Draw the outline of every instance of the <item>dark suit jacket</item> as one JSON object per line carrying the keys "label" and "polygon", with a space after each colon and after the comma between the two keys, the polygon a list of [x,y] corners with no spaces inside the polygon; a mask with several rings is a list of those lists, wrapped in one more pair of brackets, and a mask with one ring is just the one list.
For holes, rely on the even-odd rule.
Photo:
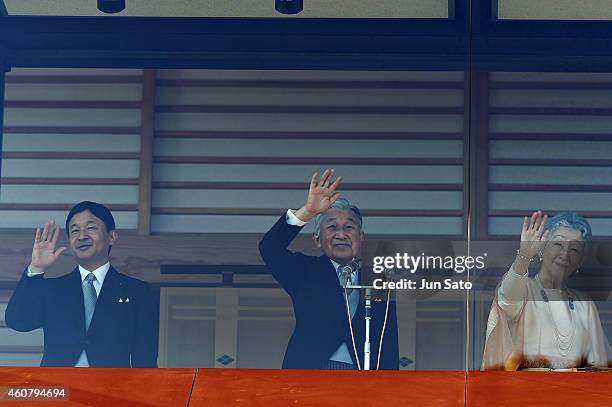
{"label": "dark suit jacket", "polygon": [[85,316],[81,276],[77,267],[73,272],[58,278],[45,278],[41,275],[28,277],[26,269],[13,294],[6,310],[5,319],[8,326],[18,331],[24,332],[42,328],[44,332],[44,354],[40,366],[74,366],[85,348],[90,367],[156,367],[158,347],[158,309],[157,302],[145,282],[132,278],[118,272],[111,266],[104,280],[89,329],[85,332]]}
{"label": "dark suit jacket", "polygon": [[[288,345],[283,362],[283,368],[324,369],[330,356],[336,351],[342,342],[346,342],[354,364],[356,367],[347,317],[344,294],[333,266],[329,258],[325,256],[315,257],[289,251],[287,247],[302,228],[287,224],[284,214],[260,241],[259,248],[262,257],[269,270],[290,296],[293,301],[296,325]],[[383,342],[380,369],[399,369],[399,357],[396,312],[395,303],[391,301]],[[371,340],[371,368],[375,370],[386,302],[372,301]],[[363,345],[365,336],[364,305],[362,300],[352,320],[360,362],[363,367]]]}

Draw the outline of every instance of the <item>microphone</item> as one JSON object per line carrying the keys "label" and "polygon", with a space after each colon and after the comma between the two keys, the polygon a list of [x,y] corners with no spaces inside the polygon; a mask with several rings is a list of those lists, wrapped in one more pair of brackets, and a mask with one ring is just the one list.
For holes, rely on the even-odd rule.
{"label": "microphone", "polygon": [[387,282],[398,282],[401,276],[397,273],[396,272],[395,268],[385,268],[383,272]]}
{"label": "microphone", "polygon": [[360,257],[356,257],[348,263],[339,267],[338,270],[342,279],[343,283],[343,287],[346,287],[346,285],[350,285],[351,279],[351,275],[356,272],[360,269],[362,265],[362,261]]}

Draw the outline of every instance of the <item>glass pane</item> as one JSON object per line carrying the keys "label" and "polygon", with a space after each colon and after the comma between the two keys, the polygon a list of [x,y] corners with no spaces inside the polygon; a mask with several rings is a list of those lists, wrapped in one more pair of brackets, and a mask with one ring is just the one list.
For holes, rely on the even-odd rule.
{"label": "glass pane", "polygon": [[[608,103],[612,90],[610,73],[562,72],[511,72],[495,71],[482,74],[487,86],[488,114],[479,118],[487,123],[488,166],[482,169],[480,179],[488,180],[487,199],[486,238],[472,243],[477,253],[486,252],[488,257],[486,268],[474,275],[474,352],[472,369],[506,369],[606,367],[612,358],[608,342],[612,329],[608,316],[610,309],[610,281],[607,276],[610,265],[610,239],[612,227],[608,203],[612,202],[611,175],[608,171],[612,154],[612,141],[608,135],[612,116]],[[534,229],[547,215],[547,222],[537,231],[530,231],[530,219],[523,232],[523,219],[540,210],[541,214],[534,215]]]}
{"label": "glass pane", "polygon": [[[462,370],[465,365],[466,289],[448,290],[442,287],[445,279],[463,279],[454,259],[465,250],[465,74],[460,71],[297,71],[160,70],[155,72],[145,70],[65,69],[15,69],[7,76],[1,221],[12,254],[3,260],[3,280],[8,281],[3,301],[5,307],[23,270],[23,252],[29,263],[33,231],[49,218],[63,226],[68,208],[81,199],[106,203],[113,213],[121,238],[112,250],[111,263],[119,272],[147,281],[159,289],[159,366],[167,367],[327,368],[345,363],[365,369],[365,301],[371,302],[369,368],[413,370]],[[286,229],[286,209],[298,209],[305,204],[311,175],[333,167],[342,180],[338,191],[361,211],[361,227],[351,210],[338,209],[342,224],[322,223],[319,240],[313,241],[314,219],[293,240],[290,250],[305,254],[286,260],[284,244],[277,235],[260,255],[258,243],[279,218]],[[147,102],[155,112],[153,144],[150,235],[138,235],[143,140],[140,136]],[[43,344],[40,330],[21,334],[10,329],[13,324],[9,317],[9,327],[1,327],[8,363],[39,364]],[[345,296],[331,259],[345,266],[355,255],[363,261],[351,285],[374,288],[349,287]],[[67,251],[47,272],[48,277],[58,277],[75,268],[75,258]],[[407,268],[408,257],[411,265],[435,257],[431,264]],[[154,89],[154,104],[143,96]],[[70,246],[62,232],[59,245]],[[439,259],[451,259],[450,265],[435,262]],[[348,325],[346,301],[352,318]],[[381,263],[390,274],[379,272]]]}

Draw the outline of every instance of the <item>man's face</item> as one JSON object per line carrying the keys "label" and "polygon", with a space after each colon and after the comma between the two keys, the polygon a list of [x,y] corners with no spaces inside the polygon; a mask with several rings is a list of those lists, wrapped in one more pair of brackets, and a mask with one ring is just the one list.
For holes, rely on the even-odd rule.
{"label": "man's face", "polygon": [[108,258],[109,247],[115,242],[117,235],[115,231],[108,232],[103,221],[95,216],[88,210],[75,214],[70,220],[68,233],[70,249],[80,265],[91,271],[107,262]]}
{"label": "man's face", "polygon": [[577,230],[565,227],[559,227],[547,243],[543,252],[543,267],[554,276],[562,277],[564,279],[569,277],[579,266],[584,255],[585,245],[579,231]]}
{"label": "man's face", "polygon": [[315,243],[323,252],[329,258],[341,264],[345,264],[361,254],[361,248],[364,237],[355,214],[350,210],[332,208],[325,212],[322,219],[319,236],[312,236]]}

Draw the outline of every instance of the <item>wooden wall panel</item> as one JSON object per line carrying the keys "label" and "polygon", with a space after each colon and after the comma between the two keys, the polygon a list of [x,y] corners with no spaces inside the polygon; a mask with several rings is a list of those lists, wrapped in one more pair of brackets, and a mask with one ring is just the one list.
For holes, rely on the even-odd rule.
{"label": "wooden wall panel", "polygon": [[[11,118],[5,128],[8,138],[4,158],[0,214],[6,223],[0,241],[0,286],[10,290],[29,261],[34,227],[51,217],[62,225],[69,205],[81,194],[110,204],[119,225],[120,238],[111,255],[113,264],[122,272],[177,291],[175,297],[162,296],[162,366],[230,366],[218,361],[222,354],[241,358],[243,366],[263,366],[258,344],[244,342],[246,332],[276,333],[276,368],[293,322],[285,304],[270,305],[278,295],[264,295],[262,305],[246,301],[262,289],[221,287],[226,276],[220,274],[160,274],[161,265],[197,265],[262,265],[256,243],[285,208],[302,202],[309,174],[328,165],[349,176],[343,189],[347,196],[362,206],[370,243],[376,244],[376,237],[425,235],[440,238],[462,236],[464,219],[463,178],[464,164],[463,73],[385,72],[310,72],[160,71],[155,74],[140,71],[58,70],[17,70],[10,79],[11,97],[6,106]],[[269,274],[237,275],[233,280],[240,287],[277,286]],[[215,292],[216,304],[212,318],[206,304],[189,303],[207,296],[182,292],[198,285]],[[64,274],[76,266],[68,253],[49,272],[50,277]],[[310,254],[317,253],[308,235],[310,226],[292,247]],[[40,351],[40,340],[31,348],[10,349],[12,360],[32,360],[27,351]],[[50,199],[38,205],[32,191],[49,191]],[[413,329],[404,328],[406,342],[413,343]],[[148,156],[153,167],[150,181],[145,176]],[[155,79],[156,95],[142,84]],[[151,203],[146,190],[149,183],[153,187]],[[155,140],[147,137],[155,123]],[[279,288],[268,288],[286,299]],[[234,302],[226,293],[238,292]],[[247,206],[245,196],[253,198]]]}
{"label": "wooden wall panel", "polygon": [[[174,70],[159,72],[156,105],[156,132],[154,156],[152,227],[154,232],[223,233],[265,231],[284,208],[302,205],[310,173],[332,166],[342,175],[348,187],[345,194],[371,217],[374,233],[405,235],[462,235],[463,196],[460,191],[463,183],[463,77],[462,73],[384,72],[360,72],[286,71],[201,71]],[[241,183],[238,190],[223,182]],[[280,185],[289,181],[295,185]]]}
{"label": "wooden wall panel", "polygon": [[489,233],[494,236],[519,235],[521,217],[533,210],[541,209],[551,214],[566,210],[579,212],[592,222],[594,236],[601,238],[612,236],[612,219],[609,202],[612,202],[612,174],[610,170],[612,151],[612,111],[610,101],[612,94],[612,76],[608,74],[573,73],[501,73],[492,73],[489,88],[490,103],[489,136],[490,165],[488,169],[489,207]]}
{"label": "wooden wall panel", "polygon": [[2,190],[0,194],[1,228],[35,228],[51,218],[63,225],[66,212],[74,203],[84,200],[95,200],[106,204],[115,211],[119,229],[136,229],[138,221],[137,217],[139,200],[138,188],[135,184],[139,177],[140,153],[142,145],[140,141],[142,70],[66,69],[15,69],[8,75],[6,96],[2,169]]}

